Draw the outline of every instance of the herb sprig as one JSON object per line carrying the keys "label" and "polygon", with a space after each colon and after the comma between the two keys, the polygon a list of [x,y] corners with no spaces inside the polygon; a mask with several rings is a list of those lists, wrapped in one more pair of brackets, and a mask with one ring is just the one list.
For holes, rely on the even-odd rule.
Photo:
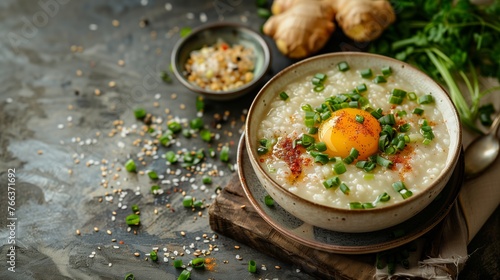
{"label": "herb sprig", "polygon": [[[480,133],[481,131],[476,124],[478,117],[485,126],[491,118],[491,110],[481,110],[481,102],[482,98],[493,91],[500,90],[500,86],[492,87],[485,90],[480,89],[479,75],[494,77],[500,80],[500,13],[500,0],[495,0],[489,6],[478,6],[473,4],[468,0],[460,0],[456,1],[448,0],[395,0],[391,2],[397,14],[398,20],[377,40],[372,45],[370,51],[394,57],[416,66],[425,72],[435,80],[446,85],[451,98],[458,110],[462,123],[471,130]],[[464,83],[467,88],[463,93],[457,83]]]}

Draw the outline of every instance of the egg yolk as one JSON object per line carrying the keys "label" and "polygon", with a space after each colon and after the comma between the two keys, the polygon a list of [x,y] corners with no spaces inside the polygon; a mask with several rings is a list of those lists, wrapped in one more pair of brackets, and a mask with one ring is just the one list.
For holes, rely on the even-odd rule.
{"label": "egg yolk", "polygon": [[[319,140],[325,143],[327,147],[326,153],[332,157],[338,156],[344,158],[348,156],[353,147],[359,152],[358,160],[363,160],[374,154],[378,151],[378,142],[381,129],[380,122],[368,112],[364,110],[353,108],[345,108],[333,112],[331,117],[320,125],[318,133]],[[357,114],[363,118],[362,123],[356,120]]]}

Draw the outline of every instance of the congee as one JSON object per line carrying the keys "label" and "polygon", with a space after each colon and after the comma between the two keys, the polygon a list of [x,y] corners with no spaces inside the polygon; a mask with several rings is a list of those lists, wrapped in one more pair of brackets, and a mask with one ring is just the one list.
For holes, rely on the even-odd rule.
{"label": "congee", "polygon": [[258,145],[259,162],[271,178],[294,194],[316,203],[332,207],[348,209],[365,209],[392,205],[423,191],[433,183],[445,166],[450,139],[443,116],[436,106],[432,92],[422,92],[413,87],[389,67],[356,68],[342,61],[334,67],[306,75],[283,88],[269,104],[267,114],[263,116],[258,129]]}

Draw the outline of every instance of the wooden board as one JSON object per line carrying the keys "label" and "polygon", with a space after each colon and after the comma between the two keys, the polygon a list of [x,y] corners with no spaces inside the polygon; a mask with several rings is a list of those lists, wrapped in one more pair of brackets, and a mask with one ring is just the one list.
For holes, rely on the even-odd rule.
{"label": "wooden board", "polygon": [[307,273],[320,279],[372,279],[375,272],[375,254],[355,255],[346,255],[330,253],[311,248],[286,238],[263,220],[249,202],[244,193],[237,175],[235,175],[214,202],[209,209],[210,225],[213,230],[247,245],[269,255],[287,262],[291,262]]}

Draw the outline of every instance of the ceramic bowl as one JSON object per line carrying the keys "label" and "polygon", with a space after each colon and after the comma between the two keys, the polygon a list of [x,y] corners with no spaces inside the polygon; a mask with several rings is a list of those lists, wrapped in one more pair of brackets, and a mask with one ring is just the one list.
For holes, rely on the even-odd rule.
{"label": "ceramic bowl", "polygon": [[[312,225],[330,230],[341,232],[368,232],[384,229],[402,223],[418,213],[431,203],[444,187],[449,180],[457,163],[461,150],[461,136],[462,132],[458,114],[451,100],[444,89],[429,77],[419,70],[401,61],[374,54],[355,52],[344,52],[321,55],[309,58],[292,65],[277,74],[264,85],[255,98],[249,110],[245,126],[245,143],[249,156],[251,164],[260,182],[266,190],[278,204],[291,214],[303,221]],[[450,137],[449,153],[444,168],[433,184],[423,191],[401,202],[383,207],[359,210],[342,209],[318,204],[290,192],[271,178],[265,169],[259,163],[259,158],[257,151],[258,140],[257,135],[258,127],[263,117],[267,112],[269,104],[283,89],[288,84],[307,75],[326,69],[336,67],[340,61],[346,61],[354,67],[364,68],[368,67],[380,69],[384,66],[390,66],[395,74],[400,75],[410,83],[410,87],[417,89],[421,92],[432,92],[435,99],[435,105],[442,112]]]}
{"label": "ceramic bowl", "polygon": [[[201,26],[192,30],[189,35],[179,40],[174,47],[171,58],[174,73],[177,79],[186,87],[190,90],[212,100],[229,100],[238,98],[255,89],[262,81],[270,66],[271,58],[269,47],[261,35],[248,27],[235,23],[213,23]],[[216,44],[218,40],[222,40],[229,45],[240,44],[247,48],[253,49],[255,57],[255,68],[253,72],[254,76],[252,81],[242,86],[235,89],[224,91],[214,91],[202,88],[194,83],[187,80],[185,65],[192,51],[200,49],[205,46],[210,46]]]}

